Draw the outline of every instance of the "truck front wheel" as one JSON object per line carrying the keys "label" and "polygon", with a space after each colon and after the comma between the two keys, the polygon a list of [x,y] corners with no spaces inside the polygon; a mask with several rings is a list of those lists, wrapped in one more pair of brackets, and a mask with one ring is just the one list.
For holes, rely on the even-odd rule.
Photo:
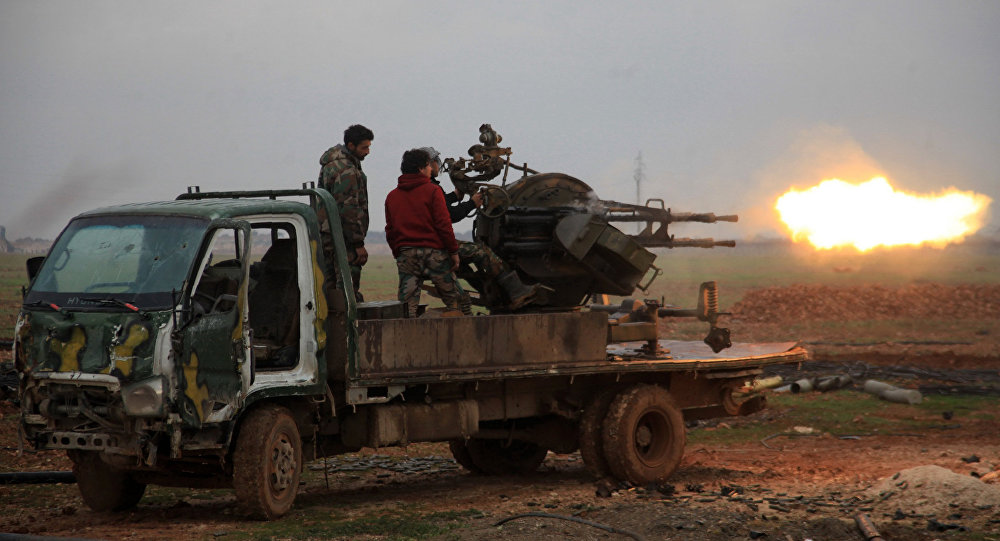
{"label": "truck front wheel", "polygon": [[509,442],[504,440],[471,438],[466,445],[472,463],[484,474],[493,475],[527,474],[537,470],[544,460],[547,454],[547,449],[531,442],[520,440],[513,440]]}
{"label": "truck front wheel", "polygon": [[611,404],[603,424],[602,440],[606,459],[613,475],[638,486],[666,480],[676,469],[681,461],[686,440],[685,428],[681,411],[674,400],[666,390],[655,385],[641,384],[632,387],[617,395]]}
{"label": "truck front wheel", "polygon": [[240,428],[233,457],[233,483],[238,501],[253,515],[271,520],[280,517],[290,510],[297,493],[302,462],[300,435],[296,424],[289,411],[285,407],[267,405],[250,412]]}
{"label": "truck front wheel", "polygon": [[73,471],[83,500],[92,510],[100,512],[113,511],[122,511],[134,508],[141,499],[147,485],[135,481],[129,474],[104,462],[97,453],[83,451],[70,454],[70,458],[73,462]]}

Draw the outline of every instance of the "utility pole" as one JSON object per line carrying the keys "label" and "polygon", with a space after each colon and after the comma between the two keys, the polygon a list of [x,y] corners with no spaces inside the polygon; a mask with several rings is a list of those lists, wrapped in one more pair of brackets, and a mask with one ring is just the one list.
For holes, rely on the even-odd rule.
{"label": "utility pole", "polygon": [[[641,192],[641,184],[645,176],[644,169],[644,163],[642,157],[641,149],[635,160],[634,179],[636,183],[636,205],[642,205]],[[636,234],[640,233],[642,229],[641,223],[637,222],[636,225]]]}

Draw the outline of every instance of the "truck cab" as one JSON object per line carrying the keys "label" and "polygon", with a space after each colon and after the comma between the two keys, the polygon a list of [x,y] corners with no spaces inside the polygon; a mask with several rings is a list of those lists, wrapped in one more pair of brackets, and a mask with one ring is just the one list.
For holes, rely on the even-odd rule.
{"label": "truck cab", "polygon": [[[325,326],[328,310],[323,290],[325,261],[318,244],[319,231],[313,207],[303,202],[265,199],[219,199],[126,205],[93,210],[71,220],[42,262],[32,262],[33,274],[15,329],[15,363],[21,375],[22,422],[26,437],[38,448],[68,450],[85,500],[96,509],[130,508],[141,496],[144,483],[161,481],[164,473],[225,486],[231,477],[231,447],[240,416],[254,402],[270,396],[326,396],[325,365],[319,361],[328,342]],[[297,194],[321,201],[328,193],[306,192]],[[115,481],[120,490],[107,490],[106,484]]]}

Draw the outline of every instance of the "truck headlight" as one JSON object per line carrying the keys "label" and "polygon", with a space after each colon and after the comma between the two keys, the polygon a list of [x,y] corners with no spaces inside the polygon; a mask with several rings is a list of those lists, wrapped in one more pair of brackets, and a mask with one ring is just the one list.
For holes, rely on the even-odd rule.
{"label": "truck headlight", "polygon": [[155,377],[134,383],[123,388],[122,395],[125,413],[131,416],[154,417],[163,415],[164,395],[164,381],[162,377]]}

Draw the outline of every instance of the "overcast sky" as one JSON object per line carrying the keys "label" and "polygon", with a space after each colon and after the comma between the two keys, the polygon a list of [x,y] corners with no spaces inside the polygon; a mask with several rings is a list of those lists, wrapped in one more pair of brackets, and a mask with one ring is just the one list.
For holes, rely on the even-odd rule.
{"label": "overcast sky", "polygon": [[741,223],[677,231],[682,236],[746,237],[778,230],[773,201],[790,186],[807,187],[832,176],[859,181],[880,173],[907,191],[934,192],[950,185],[994,198],[991,229],[997,230],[1000,183],[1000,1],[838,1],[538,2],[330,1],[270,2],[0,1],[0,221],[12,239],[28,236],[54,237],[71,216],[93,207],[125,202],[171,199],[194,183],[209,191],[294,186],[317,179],[321,152],[340,141],[346,126],[361,122],[376,132],[371,154],[363,165],[369,177],[373,231],[383,228],[383,198],[395,184],[402,150],[429,144],[456,158],[477,141],[479,124],[490,122],[514,151],[514,159],[541,171],[563,171],[590,183],[603,199],[635,200],[634,161],[641,150],[645,168],[644,197],[662,197],[676,210],[741,214]]}

